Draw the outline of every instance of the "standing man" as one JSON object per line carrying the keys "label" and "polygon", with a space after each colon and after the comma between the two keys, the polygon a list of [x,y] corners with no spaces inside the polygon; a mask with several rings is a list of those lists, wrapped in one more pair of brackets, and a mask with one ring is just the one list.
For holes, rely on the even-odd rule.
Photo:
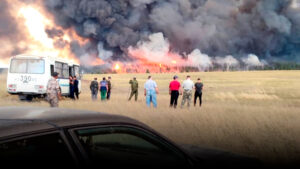
{"label": "standing man", "polygon": [[138,97],[138,80],[137,82],[136,77],[134,77],[133,80],[130,80],[129,83],[131,86],[131,92],[130,96],[128,100],[130,101],[133,95],[135,95],[135,101],[137,101]]}
{"label": "standing man", "polygon": [[58,73],[57,72],[53,72],[52,76],[48,82],[47,87],[47,99],[51,107],[58,107],[59,99],[61,99],[61,93],[59,84],[57,80],[58,76]]}
{"label": "standing man", "polygon": [[107,82],[105,77],[103,77],[103,79],[100,83],[100,87],[101,101],[102,101],[106,100],[106,96],[108,89],[108,87]]}
{"label": "standing man", "polygon": [[107,82],[108,89],[107,92],[107,100],[110,100],[111,88],[111,78],[109,75]]}
{"label": "standing man", "polygon": [[78,101],[79,97],[79,81],[78,81],[76,76],[75,75],[73,79],[74,83],[74,89],[75,97]]}
{"label": "standing man", "polygon": [[90,87],[92,98],[93,101],[97,100],[97,96],[99,88],[98,82],[96,76],[92,82],[91,81]]}
{"label": "standing man", "polygon": [[183,96],[181,104],[181,108],[183,107],[187,99],[187,104],[189,108],[190,106],[192,96],[192,92],[194,85],[193,81],[191,80],[189,75],[188,75],[186,80],[184,81],[182,87],[183,85]]}
{"label": "standing man", "polygon": [[149,76],[147,81],[146,82],[144,86],[144,94],[146,97],[146,103],[149,108],[152,101],[153,107],[157,108],[155,107],[157,107],[157,102],[156,97],[159,92],[158,89],[157,85],[155,81],[153,81],[151,76]]}
{"label": "standing man", "polygon": [[181,86],[179,81],[178,83],[178,77],[176,74],[173,78],[173,81],[170,82],[169,87],[169,93],[171,96],[170,103],[170,107],[173,107],[173,105],[175,109],[177,107],[177,103],[179,95],[180,86]]}
{"label": "standing man", "polygon": [[74,91],[74,84],[73,77],[71,76],[69,76],[69,95],[71,99],[75,100]]}
{"label": "standing man", "polygon": [[203,83],[202,83],[200,78],[196,79],[199,80],[195,83],[195,87],[194,102],[194,106],[196,106],[196,102],[198,97],[199,97],[199,105],[201,108],[202,102],[202,95],[203,85],[204,87]]}

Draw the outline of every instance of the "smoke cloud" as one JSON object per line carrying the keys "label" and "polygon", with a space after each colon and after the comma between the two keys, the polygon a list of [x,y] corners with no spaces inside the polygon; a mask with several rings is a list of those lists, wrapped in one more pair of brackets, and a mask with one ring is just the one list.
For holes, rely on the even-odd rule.
{"label": "smoke cloud", "polygon": [[9,56],[17,54],[25,51],[26,47],[17,45],[16,41],[17,42],[23,39],[26,39],[22,32],[17,20],[12,16],[12,14],[9,9],[11,8],[11,4],[10,4],[5,0],[1,0],[0,3],[0,9],[1,13],[0,18],[0,44],[1,48],[0,53],[0,58],[8,58],[5,56]]}
{"label": "smoke cloud", "polygon": [[272,59],[273,57],[285,60],[299,60],[297,46],[299,42],[295,40],[299,36],[300,20],[297,18],[299,9],[291,6],[292,0],[210,0],[176,0],[172,1],[158,0],[49,0],[45,0],[44,4],[47,8],[55,17],[56,24],[60,25],[66,29],[74,28],[80,36],[92,39],[93,43],[102,43],[104,48],[112,51],[115,59],[128,59],[127,51],[129,46],[136,46],[138,42],[145,40],[150,35],[157,32],[162,32],[163,36],[167,38],[170,44],[170,50],[179,53],[191,53],[197,49],[206,54],[213,57],[216,56],[223,57],[230,55],[239,58],[252,53],[264,59]]}
{"label": "smoke cloud", "polygon": [[249,54],[246,58],[242,58],[242,60],[247,66],[248,67],[262,66],[264,65],[259,59],[256,55],[252,54]]}
{"label": "smoke cloud", "polygon": [[224,69],[225,67],[227,71],[231,69],[229,68],[234,68],[239,66],[240,65],[239,61],[232,56],[230,55],[223,57],[216,57],[214,61],[216,64],[222,66]]}
{"label": "smoke cloud", "polygon": [[[72,29],[82,38],[89,42],[83,45],[75,41],[66,44],[60,37],[64,35],[55,27],[45,30],[50,38],[56,37],[54,47],[61,48],[70,47],[72,51],[81,61],[86,62],[86,58],[91,59],[100,58],[106,62],[115,61],[131,61],[137,59],[144,59],[151,61],[171,62],[175,60],[183,60],[187,64],[191,64],[203,70],[208,69],[214,63],[228,67],[237,66],[241,63],[254,66],[262,64],[261,60],[295,61],[300,62],[300,40],[300,6],[295,4],[297,0],[43,0],[42,5],[54,18],[56,26],[60,27],[63,31]],[[0,37],[18,34],[18,27],[6,9],[7,1],[0,1],[1,14],[0,19]]]}
{"label": "smoke cloud", "polygon": [[99,42],[97,48],[98,46],[98,57],[105,61],[107,61],[112,57],[113,53],[110,51],[104,49],[103,44],[102,42]]}
{"label": "smoke cloud", "polygon": [[191,66],[199,67],[198,68],[198,69],[203,71],[208,70],[211,65],[212,67],[212,62],[209,56],[205,54],[201,53],[201,51],[199,49],[195,49],[192,53],[188,55],[188,59]]}
{"label": "smoke cloud", "polygon": [[181,57],[175,53],[171,53],[170,50],[170,45],[168,40],[164,38],[163,34],[160,31],[159,33],[155,33],[149,36],[147,41],[139,41],[135,47],[130,46],[129,49],[129,55],[137,59],[143,59],[150,62],[167,63],[171,63],[173,59],[181,59]]}

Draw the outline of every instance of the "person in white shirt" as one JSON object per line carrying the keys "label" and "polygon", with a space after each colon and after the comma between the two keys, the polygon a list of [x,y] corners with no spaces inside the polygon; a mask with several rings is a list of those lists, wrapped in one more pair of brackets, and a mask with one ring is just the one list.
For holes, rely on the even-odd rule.
{"label": "person in white shirt", "polygon": [[194,82],[191,80],[189,75],[188,75],[186,80],[184,81],[182,85],[183,89],[183,95],[181,105],[181,109],[185,104],[185,103],[187,99],[187,104],[189,108],[191,102],[192,96],[192,91],[194,87]]}
{"label": "person in white shirt", "polygon": [[146,97],[146,103],[149,108],[152,101],[153,105],[153,107],[157,108],[157,102],[156,98],[158,93],[158,89],[157,85],[155,81],[153,81],[151,76],[149,76],[148,79],[144,85],[144,94]]}

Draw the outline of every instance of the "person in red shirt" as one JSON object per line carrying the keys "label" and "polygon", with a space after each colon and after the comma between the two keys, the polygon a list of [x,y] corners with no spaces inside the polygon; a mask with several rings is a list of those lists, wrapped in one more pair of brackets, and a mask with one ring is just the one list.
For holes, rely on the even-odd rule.
{"label": "person in red shirt", "polygon": [[175,108],[177,107],[177,103],[179,95],[181,85],[179,81],[178,83],[178,77],[176,74],[173,78],[174,80],[170,82],[169,89],[169,93],[171,96],[170,103],[170,107],[174,107]]}

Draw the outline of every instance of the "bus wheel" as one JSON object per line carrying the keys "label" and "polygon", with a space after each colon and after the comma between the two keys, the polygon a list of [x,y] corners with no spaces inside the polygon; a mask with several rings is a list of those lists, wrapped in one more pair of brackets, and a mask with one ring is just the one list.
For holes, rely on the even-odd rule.
{"label": "bus wheel", "polygon": [[26,95],[19,95],[19,99],[22,101],[26,100]]}
{"label": "bus wheel", "polygon": [[22,101],[32,101],[33,97],[32,95],[19,95],[19,99]]}
{"label": "bus wheel", "polygon": [[33,96],[31,95],[27,95],[26,97],[26,101],[32,101],[33,100]]}

